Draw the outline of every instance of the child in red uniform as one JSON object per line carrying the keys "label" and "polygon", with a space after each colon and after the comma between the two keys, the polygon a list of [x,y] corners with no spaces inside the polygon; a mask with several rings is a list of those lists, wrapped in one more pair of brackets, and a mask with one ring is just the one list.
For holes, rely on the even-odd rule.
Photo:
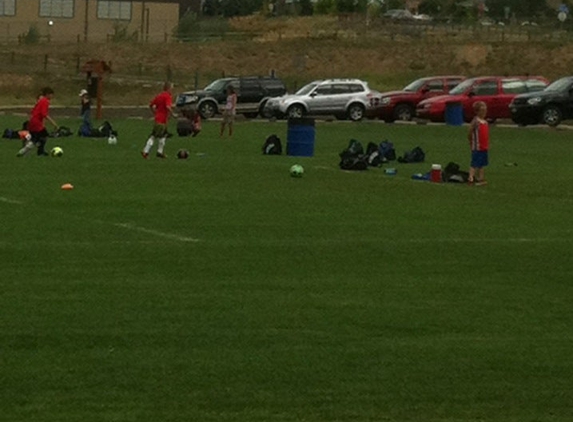
{"label": "child in red uniform", "polygon": [[488,164],[489,136],[489,128],[488,123],[485,119],[487,112],[487,105],[483,102],[479,101],[473,104],[475,116],[470,125],[470,129],[468,135],[468,139],[470,143],[471,151],[471,161],[468,180],[469,184],[483,185],[487,184],[485,177],[485,168]]}
{"label": "child in red uniform", "polygon": [[35,145],[37,148],[37,156],[45,156],[49,154],[45,150],[45,146],[47,142],[48,134],[44,124],[44,120],[47,119],[57,130],[58,126],[55,122],[49,115],[49,107],[51,99],[53,98],[54,92],[51,88],[47,87],[43,89],[39,98],[31,113],[27,128],[30,133],[30,140],[27,141],[22,149],[20,149],[17,155],[19,157],[23,156],[31,150]]}
{"label": "child in red uniform", "polygon": [[168,136],[167,127],[169,116],[177,117],[172,108],[172,98],[171,94],[172,86],[171,82],[166,82],[163,87],[163,91],[154,98],[150,103],[150,108],[154,115],[154,126],[151,134],[141,154],[146,160],[149,156],[149,153],[154,143],[155,139],[158,139],[157,158],[168,158],[164,153],[164,149],[167,136]]}

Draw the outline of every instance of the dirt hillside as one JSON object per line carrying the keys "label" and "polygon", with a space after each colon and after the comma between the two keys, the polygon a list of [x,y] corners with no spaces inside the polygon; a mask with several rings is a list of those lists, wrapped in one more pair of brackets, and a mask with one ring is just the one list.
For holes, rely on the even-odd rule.
{"label": "dirt hillside", "polygon": [[[76,103],[75,93],[85,85],[85,77],[79,70],[83,62],[90,59],[100,59],[111,63],[114,72],[106,80],[106,103],[144,105],[163,79],[172,79],[180,90],[203,86],[212,79],[224,75],[262,75],[274,70],[293,89],[312,79],[331,77],[360,77],[369,81],[372,87],[381,90],[397,89],[416,77],[434,74],[463,74],[468,76],[486,74],[540,74],[552,79],[569,74],[573,66],[573,44],[552,40],[516,41],[463,40],[458,37],[402,36],[398,34],[383,35],[337,30],[330,21],[312,26],[312,20],[300,23],[296,31],[281,28],[280,23],[274,23],[275,27],[258,28],[255,21],[235,21],[236,30],[246,25],[256,31],[256,35],[243,40],[229,39],[151,45],[126,43],[52,45],[0,45],[0,101],[3,105],[30,103],[34,93],[41,85],[52,84],[59,94],[55,102]],[[325,31],[326,36],[316,36],[318,30]]]}

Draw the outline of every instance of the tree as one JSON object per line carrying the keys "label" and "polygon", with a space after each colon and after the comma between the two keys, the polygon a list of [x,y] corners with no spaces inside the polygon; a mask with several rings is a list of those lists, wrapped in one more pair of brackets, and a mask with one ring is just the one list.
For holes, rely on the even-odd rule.
{"label": "tree", "polygon": [[208,16],[216,16],[220,14],[221,12],[221,8],[220,1],[218,0],[205,0],[203,4],[202,10],[202,14]]}
{"label": "tree", "polygon": [[240,16],[244,16],[252,14],[256,11],[261,10],[263,0],[221,0],[221,9],[223,16],[228,17]]}
{"label": "tree", "polygon": [[314,9],[311,0],[300,0],[299,4],[300,10],[300,15],[305,16],[309,16],[313,15]]}
{"label": "tree", "polygon": [[336,7],[335,0],[318,0],[315,5],[314,11],[318,14],[327,14],[336,13],[337,9]]}

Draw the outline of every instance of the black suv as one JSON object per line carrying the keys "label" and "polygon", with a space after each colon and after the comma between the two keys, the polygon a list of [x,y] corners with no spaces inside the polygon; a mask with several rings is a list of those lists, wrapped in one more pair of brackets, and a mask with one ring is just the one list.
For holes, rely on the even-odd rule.
{"label": "black suv", "polygon": [[573,76],[569,76],[560,79],[552,83],[542,91],[535,92],[517,95],[509,105],[513,121],[518,124],[522,125],[542,123],[552,126],[556,126],[560,124],[563,119],[573,118]]}
{"label": "black suv", "polygon": [[178,95],[176,102],[176,106],[183,111],[191,109],[197,109],[203,119],[208,119],[219,113],[221,113],[226,102],[227,93],[226,91],[228,86],[233,86],[237,95],[237,113],[243,114],[249,118],[254,118],[258,115],[265,116],[264,110],[266,102],[269,98],[281,96],[286,93],[286,88],[283,82],[279,78],[273,77],[229,77],[215,80],[202,90],[185,92]]}

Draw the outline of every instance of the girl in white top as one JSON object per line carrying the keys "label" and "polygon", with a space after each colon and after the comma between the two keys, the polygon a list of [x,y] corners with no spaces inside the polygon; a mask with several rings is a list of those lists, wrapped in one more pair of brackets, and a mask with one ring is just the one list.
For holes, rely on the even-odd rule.
{"label": "girl in white top", "polygon": [[233,123],[236,112],[237,96],[233,87],[229,85],[227,88],[227,97],[225,107],[223,114],[223,118],[220,131],[220,136],[222,137],[224,133],[226,124],[228,128],[229,137],[232,137],[233,133]]}

